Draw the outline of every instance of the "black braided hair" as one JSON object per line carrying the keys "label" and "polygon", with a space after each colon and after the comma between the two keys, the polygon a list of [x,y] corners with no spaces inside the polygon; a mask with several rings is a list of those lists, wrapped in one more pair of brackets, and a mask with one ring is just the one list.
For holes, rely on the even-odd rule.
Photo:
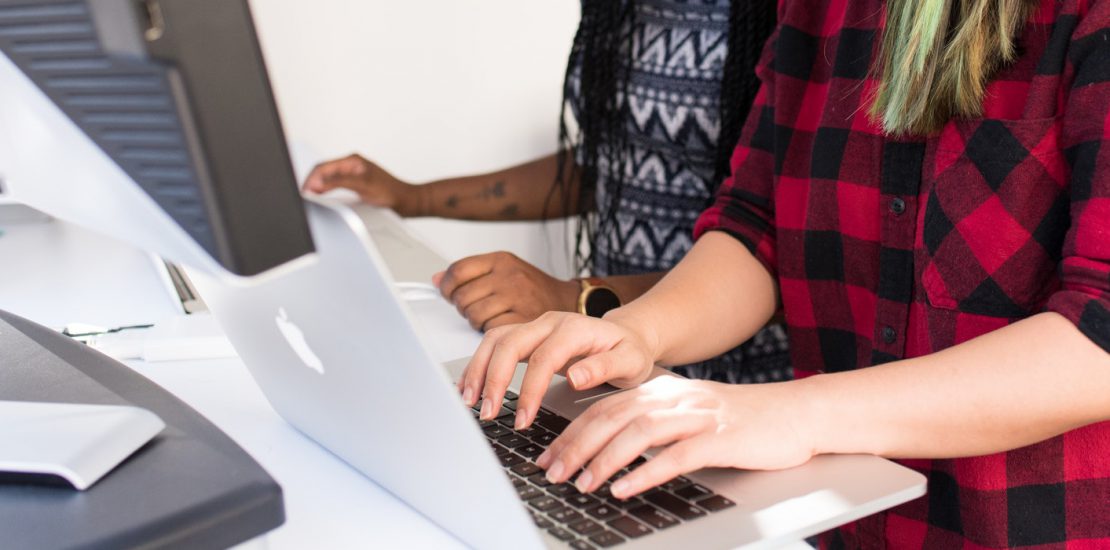
{"label": "black braided hair", "polygon": [[777,23],[777,2],[773,0],[740,0],[731,2],[728,44],[728,50],[723,71],[720,99],[720,117],[721,123],[716,160],[716,170],[711,189],[713,195],[722,181],[731,175],[730,164],[731,156],[739,139],[748,114],[761,83],[755,74],[755,69],[761,56],[764,44],[773,31]]}
{"label": "black braided hair", "polygon": [[[573,251],[575,271],[581,274],[594,266],[594,241],[615,219],[631,154],[627,138],[628,105],[625,99],[633,60],[632,35],[636,0],[583,0],[580,21],[566,68],[559,131],[558,173],[548,198],[548,207],[557,196],[569,216],[572,205],[588,205],[595,201],[597,181],[609,182],[606,204],[596,204],[596,212],[578,214]],[[764,43],[776,24],[776,0],[734,0],[730,6],[728,51],[723,69],[720,106],[721,126],[710,200],[720,182],[729,175],[729,160],[759,86],[754,70]],[[576,67],[580,86],[576,134],[571,136],[565,110],[572,95]],[[572,197],[569,183],[576,175],[579,179],[578,196]],[[607,169],[606,179],[599,178],[600,169]]]}

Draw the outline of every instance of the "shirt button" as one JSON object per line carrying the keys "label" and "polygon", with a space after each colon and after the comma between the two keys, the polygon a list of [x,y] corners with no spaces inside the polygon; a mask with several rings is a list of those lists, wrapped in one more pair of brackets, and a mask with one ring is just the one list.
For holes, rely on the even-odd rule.
{"label": "shirt button", "polygon": [[906,203],[903,199],[899,198],[894,198],[890,204],[890,209],[895,215],[899,215],[903,214],[906,210]]}
{"label": "shirt button", "polygon": [[897,339],[897,334],[894,328],[886,326],[881,329],[881,337],[883,341],[887,344],[893,344]]}

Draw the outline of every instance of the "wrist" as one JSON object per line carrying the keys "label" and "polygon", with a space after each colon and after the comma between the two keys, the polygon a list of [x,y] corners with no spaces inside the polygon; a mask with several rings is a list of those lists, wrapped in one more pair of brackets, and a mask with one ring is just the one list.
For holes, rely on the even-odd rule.
{"label": "wrist", "polygon": [[557,280],[557,310],[565,312],[578,312],[578,301],[581,290],[581,285],[577,280]]}
{"label": "wrist", "polygon": [[837,408],[829,403],[830,394],[827,388],[827,375],[817,375],[783,384],[789,396],[793,431],[797,434],[801,444],[811,452],[811,457],[823,454],[834,454],[846,452],[834,443],[843,440],[837,433],[839,423],[837,419]]}
{"label": "wrist", "polygon": [[637,337],[644,346],[653,364],[659,363],[662,353],[659,333],[646,315],[639,315],[625,306],[608,312],[602,318],[607,321],[620,325]]}
{"label": "wrist", "polygon": [[417,185],[400,182],[397,204],[394,207],[394,211],[402,217],[421,217],[429,215],[429,201],[430,185]]}

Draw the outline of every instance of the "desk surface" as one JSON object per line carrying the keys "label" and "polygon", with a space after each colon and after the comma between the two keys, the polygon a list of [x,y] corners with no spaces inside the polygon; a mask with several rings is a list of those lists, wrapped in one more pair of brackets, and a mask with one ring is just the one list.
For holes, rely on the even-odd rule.
{"label": "desk surface", "polygon": [[[277,549],[364,547],[368,541],[390,547],[462,548],[460,543],[399,500],[288,425],[272,409],[239,360],[149,363],[132,362],[128,365],[182,399],[224,431],[259,462],[283,487],[288,521],[267,537],[268,546]],[[113,326],[154,322],[176,313],[168,291],[162,286],[150,257],[137,249],[58,221],[42,224],[0,226],[0,257],[9,259],[8,267],[0,271],[0,308],[48,326],[59,327],[71,321]]]}

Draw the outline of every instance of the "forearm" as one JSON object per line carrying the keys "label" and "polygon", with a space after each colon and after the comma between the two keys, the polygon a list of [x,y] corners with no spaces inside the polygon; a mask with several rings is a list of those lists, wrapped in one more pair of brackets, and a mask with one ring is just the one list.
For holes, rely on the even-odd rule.
{"label": "forearm", "polygon": [[770,320],[776,309],[777,291],[773,278],[763,265],[738,241],[724,233],[712,232],[702,237],[681,262],[640,298],[607,314],[606,318],[623,324],[640,334],[651,350],[658,364],[666,366],[686,364],[718,355],[748,339]]}
{"label": "forearm", "polygon": [[554,218],[577,214],[581,209],[578,203],[578,178],[570,165],[566,171],[569,189],[565,192],[557,189],[552,192],[558,169],[558,154],[552,155],[492,173],[434,181],[417,187],[419,207],[409,215],[490,221],[533,220]]}
{"label": "forearm", "polygon": [[1078,331],[1074,325],[1055,313],[1043,313],[948,349],[927,356],[851,372],[823,375],[796,382],[806,415],[804,423],[810,427],[817,453],[867,453],[890,457],[949,458],[990,454],[1029,445],[1081,426],[1110,419],[1110,356]]}

